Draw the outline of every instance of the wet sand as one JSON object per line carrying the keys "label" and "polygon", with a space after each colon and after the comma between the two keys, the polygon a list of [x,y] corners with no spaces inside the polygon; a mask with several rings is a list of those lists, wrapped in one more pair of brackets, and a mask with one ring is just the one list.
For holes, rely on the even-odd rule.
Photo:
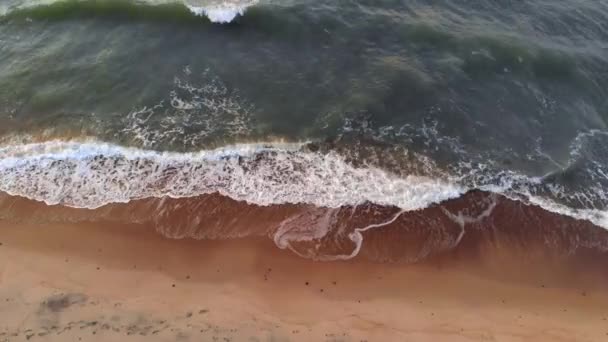
{"label": "wet sand", "polygon": [[531,269],[523,269],[519,277],[510,277],[511,272],[499,277],[501,265],[483,262],[495,271],[488,272],[476,262],[429,262],[415,265],[374,263],[359,259],[343,262],[320,263],[300,258],[288,251],[280,250],[266,238],[222,241],[171,240],[163,237],[144,225],[14,223],[4,219],[0,224],[0,341],[345,341],[606,341],[608,337],[608,291],[602,278],[590,277],[581,282],[561,276],[548,277]]}

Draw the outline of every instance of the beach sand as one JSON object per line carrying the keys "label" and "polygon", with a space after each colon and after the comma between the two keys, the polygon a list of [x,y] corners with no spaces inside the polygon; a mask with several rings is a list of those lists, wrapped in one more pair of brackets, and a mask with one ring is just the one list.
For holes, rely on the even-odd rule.
{"label": "beach sand", "polygon": [[364,260],[325,263],[306,260],[278,248],[268,239],[247,239],[224,241],[173,240],[162,237],[146,226],[125,226],[102,224],[51,224],[17,223],[5,220],[0,223],[0,341],[402,341],[608,341],[608,292],[602,279],[591,277],[580,282],[565,275],[549,277],[530,268],[504,267],[504,274],[499,262],[430,262],[416,265],[371,263]]}

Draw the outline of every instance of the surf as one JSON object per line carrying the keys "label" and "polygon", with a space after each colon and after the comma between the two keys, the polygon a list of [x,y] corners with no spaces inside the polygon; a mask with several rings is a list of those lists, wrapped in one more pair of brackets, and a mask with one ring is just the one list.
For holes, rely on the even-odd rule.
{"label": "surf", "polygon": [[188,2],[172,1],[162,1],[158,2],[144,1],[104,0],[58,0],[47,2],[26,2],[3,10],[0,20],[22,19],[35,20],[59,20],[70,18],[102,17],[111,18],[125,18],[145,20],[151,20],[189,22],[198,22],[202,19],[210,23],[221,24],[229,24],[238,17],[244,15],[249,8],[256,5],[259,1],[253,0],[245,2],[227,1],[210,2],[203,4],[192,4]]}
{"label": "surf", "polygon": [[267,142],[231,145],[195,152],[164,152],[117,145],[93,140],[71,141],[54,140],[49,141],[0,147],[0,191],[53,205],[61,205],[78,208],[96,209],[112,203],[124,203],[149,198],[189,198],[216,193],[234,200],[260,206],[291,204],[303,204],[323,208],[338,208],[368,204],[399,208],[405,211],[416,211],[459,197],[470,191],[477,190],[498,194],[527,205],[535,205],[554,213],[588,221],[601,227],[608,228],[608,213],[600,208],[580,208],[568,206],[542,194],[545,188],[556,189],[551,183],[545,185],[542,178],[527,177],[512,172],[497,176],[481,175],[490,179],[487,184],[472,185],[455,176],[436,174],[432,176],[418,173],[399,175],[365,162],[356,165],[335,150],[318,151],[314,144]]}
{"label": "surf", "polygon": [[217,192],[234,199],[260,205],[291,203],[307,203],[322,207],[339,207],[343,205],[355,205],[366,202],[397,206],[410,210],[422,208],[432,203],[459,196],[465,189],[437,179],[415,176],[401,178],[375,167],[355,167],[333,152],[325,154],[311,152],[281,144],[244,144],[191,153],[158,152],[96,142],[73,142],[53,141],[48,142],[4,147],[0,149],[0,190],[45,202],[83,208],[95,208],[111,203],[124,203],[137,199],[152,197],[165,197],[182,198]]}
{"label": "surf", "polygon": [[236,2],[229,2],[225,1],[215,4],[211,4],[204,6],[198,6],[185,3],[186,7],[194,14],[200,16],[204,16],[214,23],[227,24],[232,22],[236,18],[245,14],[248,8],[258,3],[258,0],[251,0],[251,1],[242,3]]}

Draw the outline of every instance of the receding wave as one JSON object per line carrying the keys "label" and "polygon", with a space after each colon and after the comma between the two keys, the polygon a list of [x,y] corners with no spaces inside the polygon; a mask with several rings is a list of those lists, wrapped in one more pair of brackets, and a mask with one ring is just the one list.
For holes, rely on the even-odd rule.
{"label": "receding wave", "polygon": [[534,205],[527,205],[490,192],[472,191],[461,196],[420,210],[408,211],[392,206],[384,206],[371,203],[334,208],[320,207],[308,204],[278,204],[263,206],[237,201],[217,193],[185,198],[147,198],[125,203],[113,203],[93,210],[73,208],[59,205],[48,206],[39,202],[0,193],[0,218],[17,222],[96,223],[128,226],[133,224],[153,227],[158,232],[168,238],[221,239],[256,237],[269,237],[280,249],[287,249],[302,257],[322,261],[346,260],[359,257],[381,262],[418,262],[444,257],[472,257],[476,260],[483,257],[483,253],[493,250],[516,251],[526,257],[554,257],[561,262],[580,256],[584,257],[585,266],[604,258],[608,249],[608,231],[589,222],[550,212]]}
{"label": "receding wave", "polygon": [[30,5],[26,2],[22,5],[6,12],[4,19],[23,18],[32,19],[55,20],[71,18],[104,17],[124,18],[150,20],[171,20],[183,22],[200,22],[203,17],[214,23],[229,23],[237,17],[244,14],[247,8],[256,4],[258,0],[242,1],[231,1],[211,2],[200,4],[192,4],[185,2],[171,1],[152,2],[117,0],[59,0],[41,4],[35,3]]}

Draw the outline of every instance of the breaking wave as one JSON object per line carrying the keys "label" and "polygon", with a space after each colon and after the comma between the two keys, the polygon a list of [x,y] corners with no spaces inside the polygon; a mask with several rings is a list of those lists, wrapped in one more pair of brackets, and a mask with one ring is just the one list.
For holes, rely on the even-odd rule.
{"label": "breaking wave", "polygon": [[5,8],[5,5],[0,12],[5,18],[56,19],[69,17],[106,16],[127,17],[145,19],[156,19],[171,18],[188,21],[200,17],[207,18],[210,22],[224,24],[232,22],[236,18],[244,14],[248,8],[257,4],[258,0],[229,0],[188,2],[170,1],[153,1],[107,0],[72,0],[36,1],[26,0]]}
{"label": "breaking wave", "polygon": [[[372,203],[376,205],[395,207],[405,211],[417,210],[458,197],[471,190],[479,190],[500,194],[527,204],[533,204],[555,213],[589,221],[596,225],[608,228],[608,214],[601,207],[583,208],[571,207],[557,200],[556,185],[543,183],[544,178],[531,178],[511,172],[494,177],[485,184],[478,179],[464,181],[462,176],[453,177],[439,173],[428,175],[419,172],[397,175],[365,161],[355,164],[336,150],[317,150],[315,144],[273,143],[240,144],[192,153],[161,152],[131,148],[95,141],[49,141],[45,142],[0,147],[0,191],[44,202],[50,205],[58,204],[73,207],[94,209],[113,203],[123,203],[146,198],[187,198],[216,193],[235,200],[263,206],[287,204],[306,204],[321,208],[337,208]],[[545,197],[540,189],[550,189],[554,196],[549,191]]]}
{"label": "breaking wave", "polygon": [[414,210],[461,195],[465,189],[440,180],[416,176],[400,178],[375,167],[353,167],[336,153],[323,154],[304,151],[298,144],[245,144],[194,153],[176,153],[148,151],[95,142],[70,142],[54,141],[0,148],[0,190],[44,202],[84,208],[96,208],[107,204],[151,197],[190,197],[216,192],[237,200],[260,205],[291,203],[307,203],[322,207],[336,207],[371,202],[383,205],[393,205],[408,210]]}
{"label": "breaking wave", "polygon": [[206,16],[211,22],[218,23],[223,23],[223,24],[232,22],[236,17],[244,15],[248,7],[255,5],[258,1],[256,0],[251,0],[248,2],[235,2],[223,1],[218,3],[214,3],[204,6],[199,6],[186,4],[192,13],[201,16]]}

